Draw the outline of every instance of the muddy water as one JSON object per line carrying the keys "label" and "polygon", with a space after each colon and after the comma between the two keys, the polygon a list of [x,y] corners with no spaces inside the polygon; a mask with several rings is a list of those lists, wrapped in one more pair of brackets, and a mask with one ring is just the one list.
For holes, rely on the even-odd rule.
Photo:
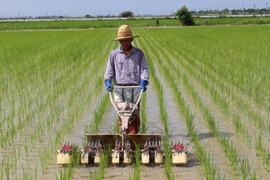
{"label": "muddy water", "polygon": [[156,92],[151,85],[148,88],[147,92],[146,90],[147,96],[146,110],[147,114],[147,134],[163,134],[163,125],[160,119],[160,117],[159,113],[160,109],[158,101]]}
{"label": "muddy water", "polygon": [[140,178],[143,180],[150,180],[165,179],[163,180],[167,179],[165,173],[164,167],[163,165],[159,166],[149,166],[151,167],[143,165],[141,167]]}

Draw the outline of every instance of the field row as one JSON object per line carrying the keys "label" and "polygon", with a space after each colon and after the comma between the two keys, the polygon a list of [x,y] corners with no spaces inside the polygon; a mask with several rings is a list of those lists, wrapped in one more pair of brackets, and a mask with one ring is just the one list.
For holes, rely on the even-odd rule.
{"label": "field row", "polygon": [[[101,28],[116,28],[123,24],[127,24],[133,27],[147,27],[170,26],[179,26],[181,25],[180,21],[176,18],[171,19],[171,18],[158,17],[154,17],[150,19],[136,19],[131,20],[121,19],[112,20],[102,19],[95,20],[91,19],[85,20],[69,20],[71,19],[63,20],[59,20],[59,19],[47,21],[46,20],[34,21],[22,21],[0,22],[0,30],[4,31],[9,30],[42,30],[50,29],[48,30],[57,29],[78,29]],[[228,18],[224,17],[222,18],[194,18],[195,23],[197,26],[204,25],[227,25],[229,24],[234,25],[239,24],[237,25],[260,24],[270,24],[270,17],[240,17]]]}

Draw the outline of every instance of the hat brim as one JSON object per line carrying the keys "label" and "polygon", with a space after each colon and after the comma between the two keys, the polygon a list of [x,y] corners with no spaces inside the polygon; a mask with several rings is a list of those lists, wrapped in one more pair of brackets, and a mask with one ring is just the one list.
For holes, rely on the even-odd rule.
{"label": "hat brim", "polygon": [[119,37],[113,40],[115,41],[119,41],[125,39],[130,39],[140,37],[138,36],[127,36],[123,37]]}

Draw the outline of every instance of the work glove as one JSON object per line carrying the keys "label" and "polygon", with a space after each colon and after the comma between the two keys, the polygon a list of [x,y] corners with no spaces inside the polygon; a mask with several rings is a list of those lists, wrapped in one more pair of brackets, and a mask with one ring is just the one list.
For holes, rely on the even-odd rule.
{"label": "work glove", "polygon": [[148,81],[146,80],[141,80],[140,87],[141,90],[143,90],[143,92],[146,91],[147,88],[145,87],[148,85]]}
{"label": "work glove", "polygon": [[103,82],[105,82],[106,88],[106,89],[108,92],[113,90],[113,85],[111,84],[111,80],[107,79]]}

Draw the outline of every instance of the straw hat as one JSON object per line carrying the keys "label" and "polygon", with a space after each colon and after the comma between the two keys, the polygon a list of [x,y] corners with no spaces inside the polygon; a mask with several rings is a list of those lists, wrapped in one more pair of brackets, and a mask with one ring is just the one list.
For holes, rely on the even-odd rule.
{"label": "straw hat", "polygon": [[127,25],[123,25],[119,27],[118,32],[118,38],[114,39],[114,41],[118,41],[124,39],[135,38],[140,36],[134,36],[133,37],[132,32],[129,26]]}

